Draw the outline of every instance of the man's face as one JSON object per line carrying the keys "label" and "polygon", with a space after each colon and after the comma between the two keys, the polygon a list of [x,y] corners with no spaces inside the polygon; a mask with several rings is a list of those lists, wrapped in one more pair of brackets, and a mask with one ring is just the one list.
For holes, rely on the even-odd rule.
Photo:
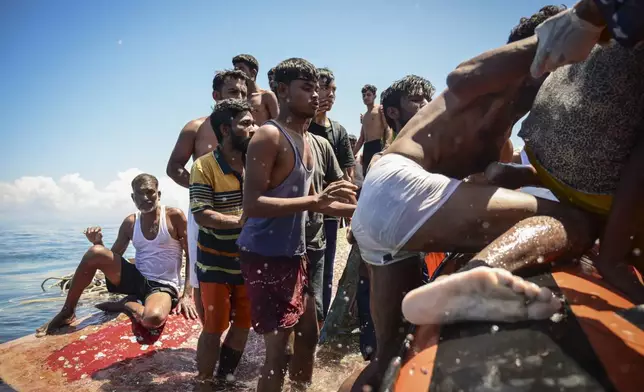
{"label": "man's face", "polygon": [[213,92],[213,98],[217,101],[225,99],[236,99],[247,100],[247,87],[244,80],[229,77],[225,79],[224,84],[221,89],[221,91],[217,91]]}
{"label": "man's face", "polygon": [[279,85],[286,92],[287,104],[290,112],[298,116],[305,118],[313,118],[319,106],[319,93],[318,95],[319,86],[317,81],[313,81],[300,79],[296,79],[288,85]]}
{"label": "man's face", "polygon": [[363,103],[366,105],[372,105],[374,102],[375,96],[373,92],[369,91],[365,91],[362,95],[363,99]]}
{"label": "man's face", "polygon": [[247,75],[247,77],[253,80],[255,80],[257,73],[255,70],[250,68],[247,64],[239,62],[241,63],[238,63],[234,64],[234,68],[243,72]]}
{"label": "man's face", "polygon": [[400,101],[400,116],[399,120],[401,124],[401,128],[405,126],[408,121],[426,105],[428,104],[428,99],[424,96],[422,91],[421,91],[409,96],[403,96]]}
{"label": "man's face", "polygon": [[137,187],[133,189],[133,193],[131,195],[137,209],[143,213],[147,213],[151,212],[155,210],[158,204],[160,197],[160,193],[154,183],[150,181],[138,185]]}
{"label": "man's face", "polygon": [[331,81],[330,83],[326,84],[323,83],[320,85],[319,94],[320,111],[327,112],[331,110],[335,101],[337,87],[335,81]]}
{"label": "man's face", "polygon": [[251,135],[254,133],[257,127],[255,124],[254,118],[250,112],[246,111],[238,114],[231,123],[230,131],[228,134],[233,148],[243,153],[246,152]]}

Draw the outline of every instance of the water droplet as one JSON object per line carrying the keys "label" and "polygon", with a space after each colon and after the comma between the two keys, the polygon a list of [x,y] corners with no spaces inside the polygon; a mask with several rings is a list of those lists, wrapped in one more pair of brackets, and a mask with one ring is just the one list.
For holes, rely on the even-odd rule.
{"label": "water droplet", "polygon": [[362,284],[364,284],[364,281],[361,279],[359,283]]}
{"label": "water droplet", "polygon": [[483,222],[482,225],[483,229],[488,229],[490,227],[490,223],[488,222]]}
{"label": "water droplet", "polygon": [[265,263],[264,266],[265,269],[269,268],[268,267],[268,263]]}
{"label": "water droplet", "polygon": [[562,313],[554,313],[550,318],[551,321],[555,323],[558,323],[562,321],[564,316],[563,315]]}
{"label": "water droplet", "polygon": [[414,340],[414,336],[412,334],[408,334],[406,337],[406,338],[408,341],[412,341]]}
{"label": "water droplet", "polygon": [[274,375],[274,371],[272,370],[270,370],[270,374],[273,375]]}
{"label": "water droplet", "polygon": [[214,310],[214,306],[213,305],[209,305],[208,308],[209,311],[213,311]]}
{"label": "water droplet", "polygon": [[273,234],[273,230],[269,230],[269,234],[272,235]]}
{"label": "water droplet", "polygon": [[259,268],[257,271],[257,274],[261,274],[262,272]]}
{"label": "water droplet", "polygon": [[539,263],[543,263],[544,262],[544,258],[543,256],[539,256],[537,259],[538,264]]}
{"label": "water droplet", "polygon": [[289,122],[290,124],[292,120],[291,117],[287,117],[286,121],[287,125]]}
{"label": "water droplet", "polygon": [[399,366],[401,363],[401,357],[396,357],[393,361],[394,366]]}
{"label": "water droplet", "polygon": [[208,144],[207,148],[210,149],[212,149],[214,147],[210,144]]}
{"label": "water droplet", "polygon": [[493,334],[499,331],[499,327],[497,325],[493,325],[491,328],[491,333],[493,333]]}
{"label": "water droplet", "polygon": [[297,333],[298,336],[302,336],[302,333],[300,332]]}
{"label": "water droplet", "polygon": [[430,137],[433,135],[429,134],[427,136],[428,138],[432,138]]}
{"label": "water droplet", "polygon": [[299,188],[297,185],[294,185],[292,188],[293,192],[298,192]]}
{"label": "water droplet", "polygon": [[373,392],[373,387],[372,387],[369,385],[365,385],[362,387],[362,391],[365,392]]}
{"label": "water droplet", "polygon": [[226,377],[226,381],[229,382],[234,382],[235,380],[235,378],[233,374],[227,374]]}
{"label": "water droplet", "polygon": [[253,157],[253,161],[256,161],[256,157]]}
{"label": "water droplet", "polygon": [[595,241],[595,245],[599,245],[600,243],[600,239],[598,239]]}
{"label": "water droplet", "polygon": [[412,376],[414,375],[414,369],[413,368],[409,370],[409,375]]}
{"label": "water droplet", "polygon": [[345,296],[344,299],[345,302],[349,302],[350,298],[347,296]]}
{"label": "water droplet", "polygon": [[638,248],[634,248],[633,251],[633,255],[637,257],[639,257],[641,254],[641,250]]}
{"label": "water droplet", "polygon": [[371,354],[373,352],[373,348],[370,346],[366,346],[365,349],[365,353],[367,354]]}
{"label": "water droplet", "polygon": [[342,344],[338,344],[337,347],[339,349],[341,349],[343,347]]}
{"label": "water droplet", "polygon": [[278,330],[276,330],[278,329],[274,330],[274,335],[277,335],[278,334]]}
{"label": "water droplet", "polygon": [[521,367],[521,361],[518,357],[517,359],[516,357],[515,364],[517,367]]}
{"label": "water droplet", "polygon": [[460,362],[461,362],[459,358],[456,358],[455,362],[457,363],[455,364],[460,364]]}

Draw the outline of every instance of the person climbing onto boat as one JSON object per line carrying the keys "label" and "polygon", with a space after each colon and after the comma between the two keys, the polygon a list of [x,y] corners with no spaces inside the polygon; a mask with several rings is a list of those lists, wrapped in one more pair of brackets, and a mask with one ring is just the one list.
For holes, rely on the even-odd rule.
{"label": "person climbing onto boat", "polygon": [[[250,136],[256,127],[251,113],[253,108],[246,100],[227,99],[218,101],[209,119],[218,141],[215,151],[198,158],[192,166],[190,190],[190,208],[199,226],[196,272],[199,284],[204,315],[203,328],[197,344],[197,358],[198,380],[211,380],[218,360],[220,364],[216,375],[218,379],[229,379],[233,376],[244,350],[251,325],[250,304],[239,263],[239,250],[236,243],[243,224],[242,207],[242,189],[244,170],[242,156],[246,151]],[[230,326],[225,341],[221,345],[221,336]]]}
{"label": "person climbing onto boat", "polygon": [[354,155],[357,155],[360,149],[363,148],[363,176],[364,176],[373,156],[389,146],[394,138],[391,129],[386,122],[382,105],[375,105],[377,88],[373,85],[367,83],[361,90],[363,102],[366,105],[367,111],[361,115],[361,131],[356,145],[353,150]]}
{"label": "person climbing onto boat", "polygon": [[[201,117],[186,124],[180,133],[167,164],[166,174],[179,185],[188,189],[190,185],[190,171],[184,168],[191,157],[195,161],[200,157],[212,152],[218,144],[217,139],[213,131],[208,117]],[[238,70],[217,71],[212,82],[212,97],[215,102],[225,99],[247,99],[246,75]],[[189,270],[190,281],[193,286],[196,307],[203,324],[203,313],[200,296],[199,283],[197,279],[194,264],[197,258],[197,238],[199,229],[192,214],[189,210],[188,215],[188,244],[190,264]]]}
{"label": "person climbing onto boat", "polygon": [[238,241],[242,271],[252,305],[251,312],[254,331],[263,335],[266,349],[265,359],[258,384],[258,392],[281,391],[287,365],[286,347],[291,332],[296,333],[289,373],[294,386],[305,385],[311,382],[318,331],[317,318],[308,286],[305,234],[305,212],[309,211],[350,217],[353,207],[339,202],[355,201],[355,186],[343,180],[331,183],[318,194],[312,192],[311,182],[315,167],[314,156],[305,136],[309,121],[318,110],[318,72],[315,66],[303,59],[293,58],[282,62],[275,67],[274,75],[280,106],[280,114],[276,120],[267,122],[258,129],[249,144],[244,183],[243,208],[248,219],[243,227]]}
{"label": "person climbing onto boat", "polygon": [[[164,325],[172,309],[190,319],[197,319],[197,314],[192,300],[188,270],[186,274],[183,294],[179,298],[180,271],[183,253],[187,249],[186,238],[187,222],[182,210],[158,204],[161,194],[158,188],[158,180],[150,174],[140,174],[133,179],[131,197],[139,211],[126,217],[119,229],[118,235],[111,249],[107,249],[104,245],[100,228],[91,228],[86,231],[86,236],[93,245],[85,254],[75,272],[62,310],[50,321],[38,328],[36,336],[41,337],[75,321],[75,309],[84,290],[91,283],[97,270],[102,271],[105,275],[109,292],[128,295],[120,301],[104,303],[97,306],[99,309],[112,312],[125,311],[144,327],[148,329],[157,329]],[[131,240],[136,251],[134,265],[123,257]]]}
{"label": "person climbing onto boat", "polygon": [[277,99],[275,95],[270,89],[266,90],[259,88],[256,81],[259,69],[259,63],[254,56],[247,54],[241,54],[236,56],[232,59],[232,63],[235,69],[242,71],[247,77],[246,83],[248,90],[248,99],[252,106],[253,110],[252,114],[257,124],[261,125],[267,121],[276,118],[279,112],[279,108]]}
{"label": "person climbing onto boat", "polygon": [[[352,231],[365,261],[371,265],[373,316],[377,333],[380,327],[377,320],[391,318],[389,303],[400,305],[405,294],[420,285],[422,275],[419,260],[421,252],[457,252],[470,253],[480,251],[502,234],[511,229],[519,241],[503,243],[511,247],[485,248],[481,254],[490,265],[514,271],[527,265],[536,264],[539,257],[551,262],[553,257],[581,253],[590,247],[596,237],[591,227],[591,218],[580,211],[529,195],[497,187],[462,183],[461,179],[473,174],[483,172],[489,163],[497,161],[514,125],[530,108],[542,81],[530,78],[529,70],[537,45],[533,28],[562,9],[556,6],[546,6],[530,18],[524,18],[512,31],[507,45],[484,53],[459,65],[447,78],[447,89],[420,110],[406,125],[380,159],[368,171],[352,223]],[[390,360],[382,358],[353,386],[360,390],[365,383],[377,388]],[[477,285],[468,295],[478,300],[480,317],[499,304],[496,297],[486,298],[485,285]],[[549,300],[537,295],[536,300],[545,301],[544,311],[538,315],[548,317],[559,309]]]}

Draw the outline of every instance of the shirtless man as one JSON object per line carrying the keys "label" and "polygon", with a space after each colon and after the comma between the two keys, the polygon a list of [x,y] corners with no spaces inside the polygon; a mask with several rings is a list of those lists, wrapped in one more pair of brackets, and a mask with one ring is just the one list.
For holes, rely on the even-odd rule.
{"label": "shirtless man", "polygon": [[367,106],[367,110],[361,117],[362,126],[360,135],[357,143],[354,149],[354,155],[357,155],[358,151],[364,146],[363,157],[363,175],[366,175],[366,171],[374,155],[378,153],[389,146],[393,139],[393,134],[391,130],[388,126],[381,105],[375,106],[375,99],[377,90],[375,86],[367,84],[362,89],[363,102]]}
{"label": "shirtless man", "polygon": [[[386,344],[378,343],[377,359],[356,384],[358,391],[366,381],[379,386],[383,373],[405,336],[391,334],[402,326],[400,300],[422,280],[420,252],[479,252],[470,265],[487,264],[511,271],[558,257],[581,253],[591,246],[596,235],[586,214],[550,201],[538,199],[531,195],[496,187],[467,184],[459,180],[471,174],[482,172],[489,163],[497,161],[514,123],[529,110],[542,80],[533,80],[528,72],[538,43],[533,30],[539,23],[560,11],[559,7],[548,6],[513,29],[508,45],[487,52],[461,64],[447,78],[447,89],[418,112],[405,126],[396,139],[371,168],[365,179],[352,224],[352,230],[365,261],[370,264],[372,294],[372,314],[377,334],[390,338]],[[470,319],[474,307],[478,318],[513,321],[523,318],[548,318],[558,309],[545,290],[527,290],[523,281],[511,275],[499,276],[495,269],[464,273],[442,290],[458,284],[460,301],[450,302],[444,310],[450,322]],[[508,297],[506,291],[498,288],[507,284],[516,284],[518,294]],[[416,300],[407,304],[406,316],[414,313]],[[500,315],[492,310],[500,307],[508,312]],[[490,242],[509,231],[508,236]],[[478,305],[464,306],[468,300]]]}
{"label": "shirtless man", "polygon": [[279,112],[279,108],[277,99],[275,95],[272,91],[259,88],[256,81],[259,68],[258,61],[253,56],[246,54],[241,54],[236,56],[232,59],[232,63],[235,69],[242,71],[247,75],[248,99],[253,108],[253,116],[257,124],[261,125],[267,121],[276,118]]}
{"label": "shirtless man", "polygon": [[274,70],[281,110],[277,119],[266,123],[258,129],[249,143],[244,183],[243,210],[248,219],[242,229],[238,242],[242,272],[252,305],[251,312],[254,330],[264,336],[266,355],[257,390],[261,392],[281,391],[287,362],[286,346],[291,332],[296,332],[290,369],[290,379],[297,388],[311,382],[318,332],[317,320],[313,297],[308,293],[305,230],[305,211],[350,217],[355,206],[340,202],[355,199],[355,186],[343,180],[331,183],[320,194],[315,194],[311,184],[315,162],[313,154],[305,136],[309,121],[318,110],[318,70],[306,60],[294,58],[283,61]]}
{"label": "shirtless man", "polygon": [[[166,172],[176,183],[186,188],[190,186],[190,170],[186,170],[185,166],[191,157],[195,161],[200,157],[213,151],[218,144],[215,134],[210,125],[209,117],[201,117],[186,124],[180,133],[167,165]],[[247,99],[246,75],[238,70],[227,70],[216,73],[212,84],[212,97],[216,102],[225,99]],[[197,244],[198,226],[194,219],[193,214],[189,210],[188,217],[188,245],[190,265],[189,270],[191,283],[194,289],[195,300],[200,317],[203,323],[203,309],[199,289],[199,285],[194,266],[197,256]]]}
{"label": "shirtless man", "polygon": [[[180,271],[183,253],[187,249],[186,238],[187,221],[181,209],[159,206],[160,193],[157,178],[148,174],[140,174],[133,179],[131,196],[139,212],[127,216],[120,227],[117,238],[110,250],[103,245],[101,228],[89,228],[85,233],[88,239],[93,245],[85,254],[76,270],[62,310],[49,322],[37,329],[36,337],[41,337],[75,321],[75,309],[84,290],[92,281],[97,270],[102,271],[106,276],[108,292],[129,295],[120,302],[100,304],[99,309],[107,311],[125,311],[144,327],[148,329],[157,329],[163,326],[170,312],[175,308],[187,318],[197,319],[197,314],[191,297],[189,275],[187,271],[183,295],[179,298]],[[130,263],[123,256],[131,240],[135,248],[135,264]],[[136,301],[143,301],[143,306]]]}

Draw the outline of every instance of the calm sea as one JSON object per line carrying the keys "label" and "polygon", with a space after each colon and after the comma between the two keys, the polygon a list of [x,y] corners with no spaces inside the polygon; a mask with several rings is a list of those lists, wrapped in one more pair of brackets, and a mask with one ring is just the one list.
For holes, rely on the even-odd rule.
{"label": "calm sea", "polygon": [[[53,317],[62,306],[64,298],[59,288],[47,289],[54,281],[45,284],[46,292],[41,289],[41,284],[47,277],[59,277],[73,272],[90,244],[82,233],[86,226],[69,224],[59,227],[27,226],[8,228],[0,224],[0,343],[12,340],[33,333],[35,329]],[[103,226],[103,236],[105,244],[110,247],[116,237],[118,226]],[[76,314],[81,316],[94,311],[93,303],[84,303],[82,299]],[[133,257],[134,249],[130,245],[126,257]]]}

